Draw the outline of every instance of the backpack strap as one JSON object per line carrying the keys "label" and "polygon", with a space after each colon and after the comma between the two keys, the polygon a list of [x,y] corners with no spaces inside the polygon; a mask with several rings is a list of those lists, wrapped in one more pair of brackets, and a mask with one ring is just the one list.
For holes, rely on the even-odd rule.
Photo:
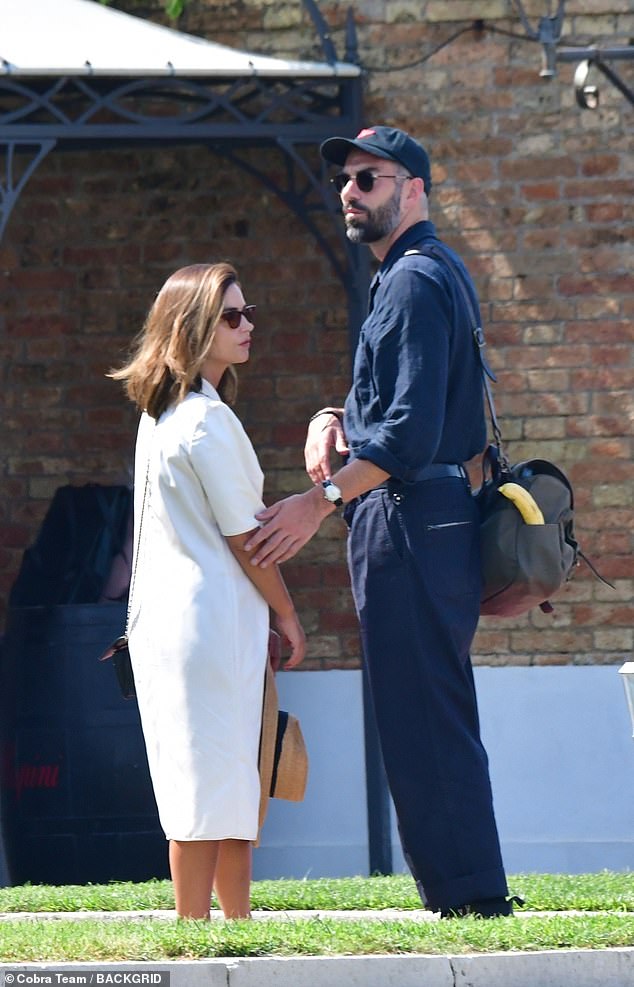
{"label": "backpack strap", "polygon": [[486,396],[497,453],[497,457],[501,466],[506,469],[510,469],[510,463],[504,451],[501,431],[496,412],[490,381],[495,383],[497,379],[486,358],[485,352],[486,342],[483,330],[477,317],[475,307],[466,285],[464,276],[446,248],[438,242],[427,246],[409,249],[405,252],[403,256],[419,255],[428,256],[441,261],[450,271],[458,288],[471,323],[471,331],[480,367],[484,391]]}
{"label": "backpack strap", "polygon": [[593,574],[602,582],[613,590],[617,589],[614,584],[601,575],[595,566],[577,545],[577,554],[590,569]]}

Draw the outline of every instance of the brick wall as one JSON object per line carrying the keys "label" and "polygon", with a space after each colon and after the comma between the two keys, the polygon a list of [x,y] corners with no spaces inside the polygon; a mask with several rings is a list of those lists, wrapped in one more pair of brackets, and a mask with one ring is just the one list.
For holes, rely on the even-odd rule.
{"label": "brick wall", "polygon": [[[539,79],[540,47],[497,32],[523,30],[506,1],[356,0],[355,8],[365,83],[366,121],[400,124],[419,136],[431,151],[433,166],[432,216],[444,238],[464,255],[478,282],[492,360],[500,375],[495,397],[512,458],[542,455],[564,465],[575,483],[579,534],[584,550],[617,586],[612,592],[581,569],[559,596],[554,616],[535,613],[515,620],[483,620],[476,642],[476,661],[489,664],[618,663],[631,656],[633,641],[632,566],[633,274],[632,106],[603,78],[600,110],[593,114],[576,107],[571,82],[575,65],[561,65],[556,81]],[[31,543],[54,490],[63,483],[125,482],[129,476],[136,416],[104,372],[120,359],[160,284],[173,269],[191,261],[228,258],[240,269],[248,298],[260,305],[252,362],[242,374],[238,408],[267,472],[267,499],[305,487],[302,451],[305,419],[318,405],[342,400],[349,374],[345,301],[340,284],[311,238],[273,195],[202,148],[49,154],[27,185],[0,245],[0,338],[4,450],[0,466],[0,602],[4,604],[25,546]],[[332,520],[285,570],[310,636],[310,667],[339,667],[358,663],[358,641],[344,561],[345,536],[340,523]],[[282,56],[321,58],[314,30],[300,3],[269,0],[190,1],[178,27],[224,43]],[[567,3],[566,43],[623,45],[634,33],[629,0],[579,0]],[[321,2],[336,46],[343,53],[344,7]],[[486,18],[488,31],[468,32],[426,57],[475,17]],[[275,170],[280,160],[273,152],[257,152],[258,163]],[[534,24],[547,5],[536,1],[526,5]],[[614,65],[633,87],[633,63]],[[162,9],[156,1],[141,12],[161,21]]]}

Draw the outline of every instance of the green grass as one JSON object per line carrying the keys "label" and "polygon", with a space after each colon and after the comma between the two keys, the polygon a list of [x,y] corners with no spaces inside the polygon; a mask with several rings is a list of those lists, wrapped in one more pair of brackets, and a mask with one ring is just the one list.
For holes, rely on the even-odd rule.
{"label": "green grass", "polygon": [[[278,911],[299,910],[372,910],[390,908],[413,910],[422,908],[413,880],[404,874],[387,877],[258,881],[252,885],[252,907],[256,910]],[[128,911],[174,909],[174,901],[171,881],[150,881],[142,883],[123,882],[104,885],[64,886],[27,885],[0,889],[0,912]],[[579,875],[521,874],[508,877],[512,894],[518,894],[526,900],[526,908],[532,911],[601,911],[634,912],[634,872],[603,872]]]}
{"label": "green grass", "polygon": [[[341,920],[328,916],[248,922],[219,922],[169,921],[146,918],[133,921],[116,918],[49,921],[35,916],[0,922],[0,959],[5,962],[52,961],[138,961],[237,956],[338,955],[426,953],[430,954],[575,948],[603,948],[634,945],[634,874],[605,872],[583,875],[515,875],[508,880],[512,891],[526,897],[526,908],[518,910],[515,917],[497,920],[422,921],[411,913],[421,908],[412,880],[405,876],[339,879],[262,881],[253,883],[253,908],[267,911],[401,909],[401,917]],[[168,881],[61,887],[28,886],[0,889],[0,912],[133,911],[173,909],[172,887]],[[565,911],[586,912],[580,915],[556,914]],[[521,916],[524,911],[550,913]]]}
{"label": "green grass", "polygon": [[611,915],[576,917],[557,915],[553,917],[510,918],[491,921],[416,922],[411,919],[349,922],[318,918],[268,922],[215,922],[109,921],[54,922],[38,919],[0,925],[0,956],[4,962],[54,961],[108,961],[117,960],[148,961],[236,956],[347,955],[426,953],[433,954],[575,948],[605,948],[634,945],[634,916]]}

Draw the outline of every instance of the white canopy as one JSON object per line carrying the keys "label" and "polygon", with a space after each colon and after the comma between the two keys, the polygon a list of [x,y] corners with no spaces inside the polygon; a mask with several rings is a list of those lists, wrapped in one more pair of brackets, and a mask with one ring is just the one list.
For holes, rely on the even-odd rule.
{"label": "white canopy", "polygon": [[98,0],[0,0],[0,75],[22,77],[45,76],[122,76],[135,77],[178,76],[235,77],[254,76],[313,78],[358,76],[361,70],[353,64],[340,62],[334,64],[284,60],[233,49],[161,26],[102,5]]}

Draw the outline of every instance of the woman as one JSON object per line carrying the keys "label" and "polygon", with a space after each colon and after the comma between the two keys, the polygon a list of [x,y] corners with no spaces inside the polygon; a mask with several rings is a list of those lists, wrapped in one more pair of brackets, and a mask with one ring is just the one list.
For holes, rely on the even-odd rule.
{"label": "woman", "polygon": [[129,363],[110,375],[125,382],[128,397],[142,410],[135,456],[135,560],[132,579],[129,642],[141,719],[161,824],[169,841],[169,859],[179,917],[208,918],[213,889],[227,919],[250,916],[251,844],[258,836],[259,781],[257,763],[270,608],[277,629],[290,644],[289,668],[298,665],[304,657],[305,636],[278,567],[263,570],[251,565],[243,544],[257,525],[253,515],[262,508],[263,475],[250,441],[227,402],[236,396],[235,365],[249,361],[254,306],[247,306],[234,269],[227,263],[188,266],[174,273],[159,292]]}

